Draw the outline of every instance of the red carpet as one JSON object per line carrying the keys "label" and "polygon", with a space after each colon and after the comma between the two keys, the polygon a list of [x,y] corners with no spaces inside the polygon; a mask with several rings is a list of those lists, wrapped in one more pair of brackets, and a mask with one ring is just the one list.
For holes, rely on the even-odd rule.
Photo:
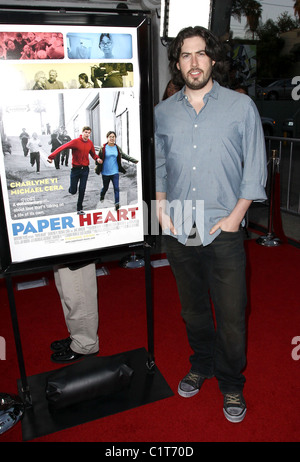
{"label": "red carpet", "polygon": [[[158,368],[174,392],[174,396],[169,398],[42,437],[33,440],[39,442],[298,442],[300,438],[300,351],[296,361],[292,356],[292,339],[300,335],[299,282],[299,249],[286,244],[276,248],[264,248],[252,240],[246,242],[248,258],[249,291],[248,318],[248,364],[245,372],[246,378],[245,394],[248,410],[245,420],[240,424],[227,423],[222,411],[222,397],[215,379],[206,381],[200,393],[192,399],[181,398],[177,393],[178,382],[189,369],[189,351],[175,283],[169,267],[153,268],[155,343],[155,359]],[[100,353],[105,356],[147,346],[144,269],[122,269],[116,262],[104,265],[109,269],[110,275],[98,277],[100,321]],[[49,285],[42,287],[15,292],[27,377],[55,369],[59,366],[50,361],[50,342],[67,335],[61,308],[52,273],[25,277],[31,281],[45,275],[49,280]],[[0,279],[1,311],[0,335],[6,339],[6,360],[0,360],[0,392],[17,393],[17,381],[20,377],[17,360],[5,283]],[[22,428],[19,422],[14,428],[0,436],[0,442],[22,442]],[[15,283],[25,278],[14,278]]]}

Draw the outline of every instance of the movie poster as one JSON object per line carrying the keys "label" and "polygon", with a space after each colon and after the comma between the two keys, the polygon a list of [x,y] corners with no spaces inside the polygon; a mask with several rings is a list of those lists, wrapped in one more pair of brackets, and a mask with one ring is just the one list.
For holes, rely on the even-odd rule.
{"label": "movie poster", "polygon": [[[139,69],[136,28],[105,27],[59,26],[2,25],[0,32],[0,124],[1,146],[0,174],[12,262],[20,262],[50,256],[69,254],[139,242],[143,241],[143,227],[140,122]],[[118,165],[117,172],[113,153],[106,145],[108,132],[114,132]],[[95,150],[84,154],[87,144],[91,142]],[[90,127],[88,141],[84,137],[83,128]],[[49,157],[58,147],[60,150],[49,163]],[[101,165],[97,159],[102,156]]]}

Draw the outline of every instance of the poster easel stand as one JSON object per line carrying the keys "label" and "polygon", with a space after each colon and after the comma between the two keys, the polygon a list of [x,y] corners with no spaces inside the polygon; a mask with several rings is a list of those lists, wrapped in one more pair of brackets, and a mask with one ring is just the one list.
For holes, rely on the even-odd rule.
{"label": "poster easel stand", "polygon": [[145,277],[146,299],[147,321],[148,345],[148,359],[146,364],[149,371],[153,371],[155,366],[154,351],[154,334],[153,311],[152,288],[151,266],[150,253],[150,246],[146,243],[144,247],[145,265]]}
{"label": "poster easel stand", "polygon": [[6,285],[8,296],[20,375],[18,382],[19,394],[24,403],[25,411],[22,421],[23,440],[28,441],[35,438],[88,422],[146,404],[173,396],[172,391],[155,364],[154,345],[154,325],[152,289],[151,258],[150,259],[151,248],[150,244],[144,243],[145,271],[145,283],[147,330],[147,337],[148,349],[141,348],[116,355],[123,357],[125,361],[129,361],[134,371],[134,377],[128,389],[119,393],[117,397],[113,395],[103,400],[84,401],[84,407],[80,403],[74,406],[68,407],[61,411],[57,419],[53,415],[49,407],[45,392],[48,377],[54,370],[28,377],[26,371],[14,293],[12,272],[5,274]]}
{"label": "poster easel stand", "polygon": [[[7,187],[1,183],[0,194],[0,215],[6,217],[0,224],[0,251],[1,267],[6,283],[20,375],[18,382],[18,391],[26,408],[22,421],[23,440],[29,440],[143,405],[172,396],[172,391],[156,367],[154,355],[153,308],[150,251],[152,244],[149,235],[143,245],[145,263],[144,267],[145,273],[146,307],[148,346],[119,354],[123,362],[129,363],[134,372],[129,388],[118,392],[117,398],[114,394],[95,400],[85,401],[61,410],[57,416],[51,414],[45,392],[48,378],[54,370],[27,377],[14,293],[13,278],[20,275],[52,269],[55,264],[67,264],[99,259],[99,249],[82,248],[81,256],[76,252],[66,248],[66,253],[34,255],[34,261],[27,261],[25,256],[12,259],[8,231],[13,226]],[[56,6],[48,7],[13,7],[7,5],[1,8],[0,22],[3,28],[23,24],[35,31],[36,26],[44,28],[45,24],[52,30],[54,24],[58,29],[63,26],[62,33],[66,34],[65,27],[68,26],[68,32],[77,32],[77,26],[83,26],[94,32],[96,27],[125,27],[133,30],[133,42],[136,55],[132,54],[132,63],[136,66],[139,85],[135,97],[136,103],[132,109],[133,120],[139,120],[141,124],[141,172],[142,180],[140,185],[142,201],[147,204],[149,216],[151,211],[150,205],[155,196],[154,179],[155,175],[154,162],[153,135],[152,61],[152,32],[150,12],[132,10],[123,14],[115,9],[102,9],[81,7],[58,10]],[[147,234],[145,230],[129,239],[130,244],[140,244]],[[136,133],[136,128],[128,117],[126,126],[127,134],[133,129]],[[3,178],[7,177],[6,167],[0,163],[3,172]],[[102,252],[110,252],[110,248],[107,244]],[[71,115],[77,117],[78,109]],[[63,109],[59,105],[58,112]],[[117,245],[114,240],[112,247]],[[141,101],[136,96],[142,96]]]}
{"label": "poster easel stand", "polygon": [[[27,408],[32,406],[32,400],[27,378],[23,352],[20,334],[19,325],[15,301],[12,277],[10,274],[5,274],[5,278],[8,297],[13,330],[17,356],[20,375],[21,389],[23,402]],[[152,286],[150,252],[150,246],[146,243],[144,248],[145,262],[145,278],[146,300],[147,325],[148,345],[148,356],[146,366],[149,371],[154,371],[155,366],[154,347],[154,337],[153,314]]]}
{"label": "poster easel stand", "polygon": [[6,274],[5,279],[8,297],[11,317],[16,349],[19,368],[21,380],[21,389],[22,397],[25,407],[27,408],[32,406],[32,401],[28,383],[26,373],[23,352],[20,335],[19,326],[16,308],[13,286],[12,279],[11,275]]}

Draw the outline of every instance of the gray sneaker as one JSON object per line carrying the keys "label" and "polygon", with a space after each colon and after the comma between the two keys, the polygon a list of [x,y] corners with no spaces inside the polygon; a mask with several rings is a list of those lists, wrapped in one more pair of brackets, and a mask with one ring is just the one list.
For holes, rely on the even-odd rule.
{"label": "gray sneaker", "polygon": [[236,423],[240,422],[244,419],[246,412],[246,404],[242,393],[228,393],[224,395],[224,402],[223,411],[226,418],[231,422]]}
{"label": "gray sneaker", "polygon": [[178,394],[183,397],[188,398],[193,396],[197,394],[199,391],[205,379],[205,377],[201,376],[198,372],[194,371],[191,370],[180,382],[178,386]]}

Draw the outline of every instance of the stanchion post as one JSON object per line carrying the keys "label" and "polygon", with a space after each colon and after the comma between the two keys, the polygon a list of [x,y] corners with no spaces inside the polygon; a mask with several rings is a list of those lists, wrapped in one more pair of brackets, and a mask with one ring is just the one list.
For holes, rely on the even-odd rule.
{"label": "stanchion post", "polygon": [[268,231],[266,235],[259,237],[256,241],[258,244],[269,247],[273,247],[278,246],[282,244],[281,240],[277,237],[275,235],[273,231],[273,224],[274,206],[275,184],[275,177],[276,171],[279,167],[279,158],[277,154],[277,150],[272,150],[272,159],[270,185],[271,185],[270,190],[270,203],[269,208],[268,227]]}

